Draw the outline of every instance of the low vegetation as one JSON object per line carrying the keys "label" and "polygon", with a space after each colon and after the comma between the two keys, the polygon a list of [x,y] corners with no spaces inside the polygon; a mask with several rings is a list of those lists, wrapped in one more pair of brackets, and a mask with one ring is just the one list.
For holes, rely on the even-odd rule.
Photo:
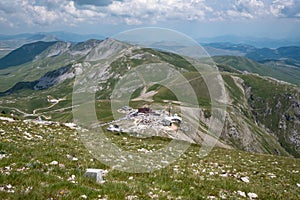
{"label": "low vegetation", "polygon": [[[193,145],[175,162],[161,170],[150,173],[131,174],[119,171],[104,165],[93,157],[81,142],[77,131],[61,125],[43,125],[30,122],[17,121],[13,122],[0,121],[0,132],[1,136],[0,147],[0,195],[2,199],[140,199],[269,199],[299,199],[300,177],[300,159],[268,155],[252,154],[236,150],[230,150],[214,148],[210,154],[203,158],[199,157],[199,145]],[[124,150],[136,152],[143,151],[149,151],[159,149],[169,143],[169,139],[155,137],[144,139],[132,137],[125,134],[119,134],[105,133],[110,140]],[[104,183],[99,184],[83,176],[87,168],[99,168],[105,170]]]}

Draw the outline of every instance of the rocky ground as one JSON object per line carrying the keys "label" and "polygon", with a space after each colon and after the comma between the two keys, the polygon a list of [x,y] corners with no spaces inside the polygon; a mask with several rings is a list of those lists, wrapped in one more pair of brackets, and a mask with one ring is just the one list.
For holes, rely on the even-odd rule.
{"label": "rocky ground", "polygon": [[[173,163],[162,169],[149,173],[128,173],[117,170],[113,167],[106,166],[92,156],[83,145],[78,131],[61,124],[40,124],[28,121],[14,121],[8,118],[1,118],[0,123],[1,146],[0,157],[0,196],[4,199],[293,199],[298,200],[300,188],[300,163],[299,159],[280,157],[270,155],[252,154],[236,150],[231,150],[219,148],[214,148],[209,155],[203,158],[199,156],[200,145],[191,145],[186,152]],[[107,138],[124,150],[132,152],[149,154],[169,144],[170,139],[157,137],[139,138],[133,137],[120,133],[105,133]],[[85,177],[84,173],[87,168],[97,168],[103,170],[104,180],[101,184]]]}

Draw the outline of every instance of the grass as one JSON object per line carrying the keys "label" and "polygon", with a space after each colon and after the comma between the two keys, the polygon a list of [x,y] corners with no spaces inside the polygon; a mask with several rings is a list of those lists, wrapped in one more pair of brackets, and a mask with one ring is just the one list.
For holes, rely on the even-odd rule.
{"label": "grass", "polygon": [[271,62],[264,64],[259,63],[244,57],[232,56],[215,56],[217,57],[213,57],[213,59],[218,65],[221,70],[223,69],[226,71],[235,72],[229,68],[233,68],[242,71],[247,71],[252,73],[256,73],[262,76],[267,76],[275,78],[279,80],[285,81],[293,84],[300,85],[300,79],[299,81],[300,72],[299,68],[286,65],[279,62],[277,63]]}
{"label": "grass", "polygon": [[[164,169],[150,173],[131,174],[115,170],[95,160],[81,142],[77,132],[66,127],[58,125],[39,125],[18,121],[10,123],[0,120],[1,148],[1,155],[6,155],[0,161],[0,187],[5,188],[0,193],[2,199],[80,199],[81,195],[85,195],[90,199],[180,199],[207,199],[212,196],[218,199],[223,197],[227,199],[243,199],[236,191],[241,191],[246,193],[253,192],[257,194],[259,199],[300,199],[298,183],[299,185],[300,176],[299,172],[300,164],[300,159],[246,153],[241,151],[216,148],[205,158],[199,158],[199,145],[192,145],[181,157]],[[150,150],[160,149],[168,143],[170,139],[155,137],[144,139],[130,137],[125,134],[117,134],[105,133],[108,138],[124,150],[137,152],[138,149],[144,148]],[[86,168],[98,168],[108,170],[108,174],[104,177],[105,183],[100,185],[83,176]],[[28,140],[24,138],[24,131],[32,135],[32,139]],[[73,161],[67,158],[67,154],[77,157],[79,161]],[[242,182],[241,177],[248,177],[250,182]],[[12,186],[13,193],[9,193],[7,188],[8,184]],[[54,160],[58,161],[60,165],[49,165]],[[75,180],[70,179],[71,175],[75,175]]]}

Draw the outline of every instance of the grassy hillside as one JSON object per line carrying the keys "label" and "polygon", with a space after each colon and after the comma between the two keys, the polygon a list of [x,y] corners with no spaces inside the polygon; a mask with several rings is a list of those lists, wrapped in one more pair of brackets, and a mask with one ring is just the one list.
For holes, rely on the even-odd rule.
{"label": "grassy hillside", "polygon": [[226,65],[238,70],[243,71],[241,72],[246,71],[252,73],[256,73],[262,76],[267,76],[271,77],[290,83],[298,85],[300,85],[300,71],[299,67],[295,67],[287,65],[278,65],[273,63],[262,64],[249,59],[244,57],[230,56],[217,56],[212,59],[217,63],[222,66]]}
{"label": "grassy hillside", "polygon": [[[57,125],[38,125],[31,123],[25,123],[21,121],[11,122],[0,121],[1,146],[0,179],[0,194],[2,199],[78,199],[86,197],[90,199],[208,199],[216,198],[237,199],[244,199],[243,194],[256,193],[258,199],[299,199],[300,160],[297,159],[247,153],[235,150],[228,150],[216,148],[205,158],[199,158],[199,145],[193,145],[175,162],[163,169],[152,173],[131,174],[115,170],[102,164],[93,158],[83,146],[77,132],[66,127]],[[168,143],[169,139],[156,138],[140,139],[123,135],[107,133],[106,135],[114,143],[125,150],[133,152],[143,149],[151,150],[160,149]],[[104,183],[100,185],[84,176],[85,168],[96,168],[105,169],[108,173],[104,177]],[[49,164],[54,161],[58,161],[57,165]]]}
{"label": "grassy hillside", "polygon": [[4,69],[12,66],[16,66],[32,61],[35,57],[41,53],[49,47],[56,43],[57,42],[37,42],[33,44],[28,44],[21,47],[11,52],[7,55],[4,57],[0,59],[0,69]]}

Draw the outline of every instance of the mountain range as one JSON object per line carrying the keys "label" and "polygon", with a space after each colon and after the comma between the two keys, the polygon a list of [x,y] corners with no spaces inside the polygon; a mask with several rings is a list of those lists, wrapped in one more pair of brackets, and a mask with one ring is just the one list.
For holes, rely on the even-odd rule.
{"label": "mountain range", "polygon": [[[98,40],[93,39],[82,42],[69,42],[59,41],[43,42],[39,41],[21,46],[0,59],[0,103],[0,109],[5,113],[13,112],[15,116],[24,119],[33,119],[39,116],[46,120],[53,120],[63,122],[73,122],[72,107],[72,95],[75,78],[81,72],[95,67],[97,71],[91,75],[90,79],[97,77],[101,79],[97,87],[85,88],[89,92],[95,92],[97,116],[101,123],[105,123],[112,120],[112,115],[110,109],[110,99],[114,88],[124,74],[140,65],[162,62],[167,63],[180,70],[183,76],[188,79],[196,93],[200,108],[197,110],[192,107],[188,108],[203,114],[200,117],[199,131],[187,133],[194,143],[201,143],[204,137],[209,136],[208,132],[209,120],[211,111],[209,93],[204,81],[188,62],[178,55],[154,49],[148,49],[130,45],[110,39]],[[300,60],[297,56],[298,47],[290,47],[280,48],[272,53],[260,51],[250,46],[240,46],[234,47],[230,44],[215,44],[210,47],[221,49],[226,47],[228,51],[238,51],[246,55],[252,52],[258,52],[269,59],[256,61],[246,56],[217,56],[213,57],[220,71],[225,84],[227,97],[226,121],[218,145],[254,152],[300,157],[300,121],[299,80],[300,68],[295,64]],[[165,107],[165,101],[174,102],[175,109],[178,100],[168,88],[158,85],[154,86],[150,85],[137,89],[132,98],[141,100],[131,102],[131,106],[136,107],[150,104],[142,98],[148,92],[152,93],[151,99]],[[126,48],[104,68],[97,68],[99,56],[107,56]],[[57,99],[55,103],[49,102],[49,97]],[[276,64],[276,69],[269,66],[271,62]],[[286,60],[294,64],[287,66]],[[86,78],[82,83],[89,82]]]}

